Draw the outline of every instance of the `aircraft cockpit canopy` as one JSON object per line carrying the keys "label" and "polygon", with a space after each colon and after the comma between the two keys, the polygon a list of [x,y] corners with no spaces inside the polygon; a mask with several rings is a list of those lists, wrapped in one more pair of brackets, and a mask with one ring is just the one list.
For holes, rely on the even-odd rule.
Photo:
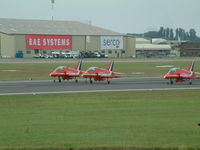
{"label": "aircraft cockpit canopy", "polygon": [[177,68],[173,68],[171,69],[170,69],[168,73],[175,73],[179,71],[181,69]]}
{"label": "aircraft cockpit canopy", "polygon": [[91,67],[85,72],[92,72],[97,70],[99,68],[97,67]]}
{"label": "aircraft cockpit canopy", "polygon": [[67,68],[66,66],[61,66],[57,67],[54,71],[54,72],[58,72],[63,70]]}

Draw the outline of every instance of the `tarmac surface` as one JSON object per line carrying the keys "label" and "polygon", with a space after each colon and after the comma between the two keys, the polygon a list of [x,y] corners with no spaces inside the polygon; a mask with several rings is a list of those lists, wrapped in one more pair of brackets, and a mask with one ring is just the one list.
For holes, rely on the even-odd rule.
{"label": "tarmac surface", "polygon": [[171,90],[192,89],[200,89],[200,80],[193,80],[193,81],[192,85],[189,85],[189,82],[178,83],[172,84],[174,85],[167,84],[168,81],[164,79],[157,77],[132,77],[130,78],[122,78],[112,79],[110,84],[109,85],[106,81],[98,82],[94,82],[91,84],[83,79],[80,79],[76,84],[74,80],[66,81],[64,81],[60,83],[58,81],[54,82],[52,80],[48,80],[16,81],[0,81],[0,95],[9,95],[30,94],[38,94],[59,93],[71,93],[92,92],[97,92],[126,91],[130,91],[161,90]]}
{"label": "tarmac surface", "polygon": [[[0,58],[0,63],[58,63],[73,62],[77,62],[78,59],[63,59],[65,58],[57,59],[45,59],[37,58],[39,59],[29,58],[21,58],[23,59],[18,58],[6,59]],[[137,58],[119,58],[117,59],[113,58],[114,61],[117,62],[162,62],[179,61],[193,61],[194,59],[194,57],[174,57],[176,58],[170,57],[172,58]],[[107,58],[83,58],[83,61],[86,62],[107,62],[111,60],[112,59]]]}

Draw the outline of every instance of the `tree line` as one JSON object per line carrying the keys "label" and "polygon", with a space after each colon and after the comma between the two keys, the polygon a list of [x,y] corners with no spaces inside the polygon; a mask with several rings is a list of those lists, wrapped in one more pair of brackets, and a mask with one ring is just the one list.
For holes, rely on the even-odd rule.
{"label": "tree line", "polygon": [[186,31],[182,28],[176,28],[175,31],[171,28],[167,27],[168,28],[160,27],[159,31],[151,31],[144,33],[144,37],[155,38],[163,38],[167,40],[185,40],[196,41],[200,41],[200,39],[196,34],[196,33],[195,29],[189,29],[189,31]]}
{"label": "tree line", "polygon": [[189,31],[186,31],[182,28],[176,28],[175,30],[171,28],[167,27],[168,28],[160,27],[159,31],[150,31],[143,34],[133,34],[133,35],[146,37],[149,38],[162,38],[168,40],[186,40],[193,41],[195,42],[200,41],[200,37],[197,36],[196,33],[195,29],[189,29]]}

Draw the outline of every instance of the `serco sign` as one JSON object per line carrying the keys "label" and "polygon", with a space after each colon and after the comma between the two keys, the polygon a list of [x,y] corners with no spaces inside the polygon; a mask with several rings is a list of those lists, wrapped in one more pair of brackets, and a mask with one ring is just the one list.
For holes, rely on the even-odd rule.
{"label": "serco sign", "polygon": [[72,49],[72,36],[58,35],[26,35],[26,45],[27,49]]}
{"label": "serco sign", "polygon": [[102,50],[115,49],[123,49],[123,37],[121,36],[101,36],[101,48]]}

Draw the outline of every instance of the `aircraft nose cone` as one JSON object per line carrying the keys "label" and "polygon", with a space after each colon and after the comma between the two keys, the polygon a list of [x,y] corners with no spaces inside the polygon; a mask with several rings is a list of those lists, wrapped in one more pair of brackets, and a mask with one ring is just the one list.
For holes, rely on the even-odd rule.
{"label": "aircraft nose cone", "polygon": [[85,78],[86,77],[86,73],[83,73],[81,76]]}
{"label": "aircraft nose cone", "polygon": [[50,77],[54,77],[55,75],[54,71],[53,73],[52,71],[49,75]]}
{"label": "aircraft nose cone", "polygon": [[164,77],[165,79],[169,78],[169,75],[167,73]]}
{"label": "aircraft nose cone", "polygon": [[82,74],[82,77],[85,78],[89,77],[89,73],[87,72],[86,72]]}

